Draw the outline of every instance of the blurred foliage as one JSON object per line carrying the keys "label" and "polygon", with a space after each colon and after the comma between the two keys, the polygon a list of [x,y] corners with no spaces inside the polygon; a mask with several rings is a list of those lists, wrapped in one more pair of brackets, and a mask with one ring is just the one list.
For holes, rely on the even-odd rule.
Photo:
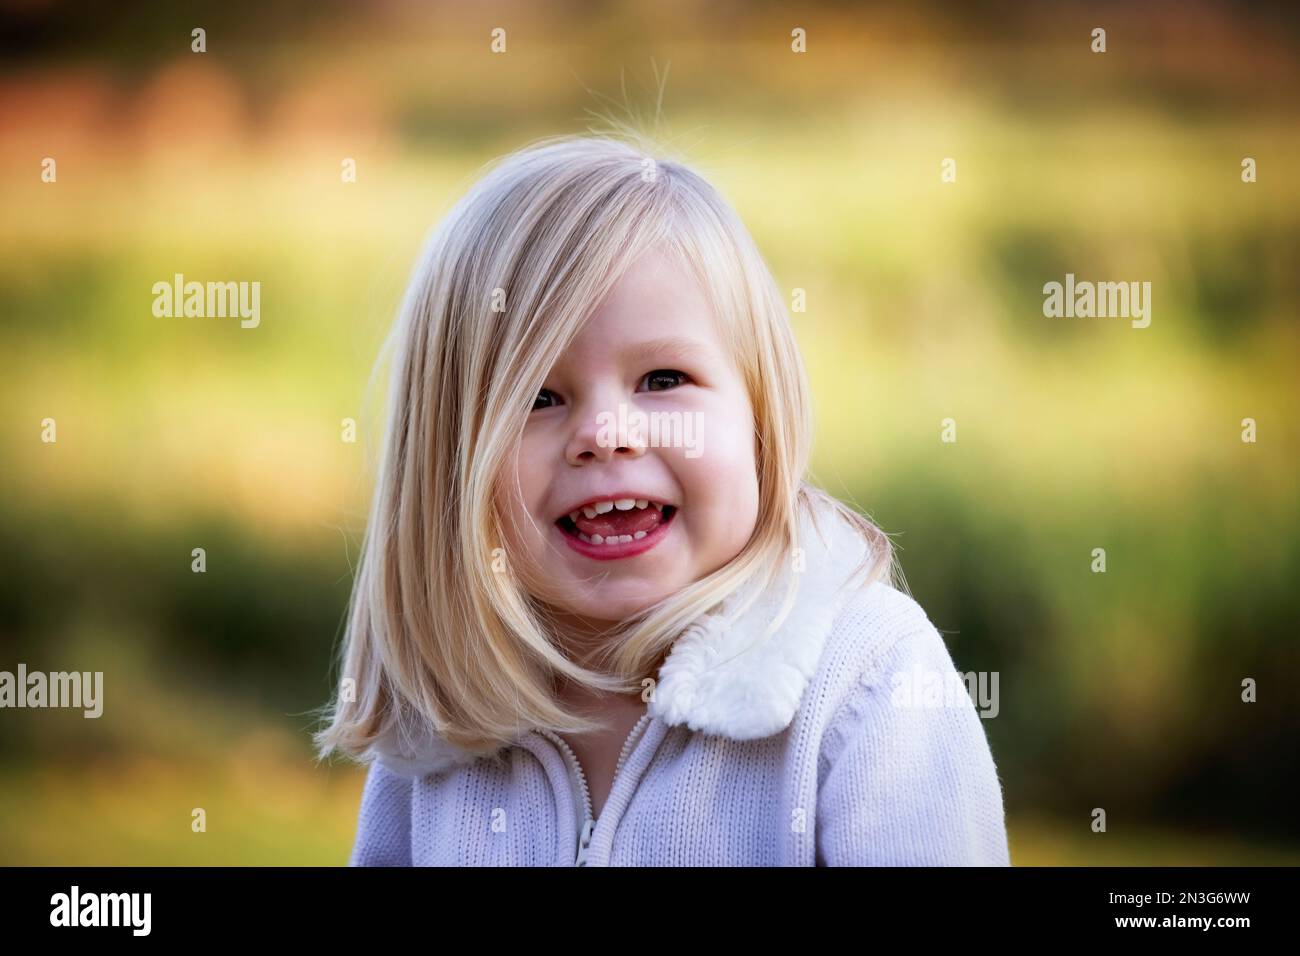
{"label": "blurred foliage", "polygon": [[[1017,863],[1295,863],[1300,841],[1290,796],[1300,784],[1300,712],[1287,703],[1299,676],[1300,499],[1295,487],[1299,214],[1296,14],[1288,5],[993,5],[987,17],[954,2],[895,8],[822,4],[800,10],[810,54],[789,54],[790,15],[774,5],[486,4],[475,13],[447,4],[325,5],[116,5],[112,14],[51,3],[8,8],[0,86],[0,448],[0,668],[105,670],[105,716],[23,711],[0,714],[0,863],[342,862],[355,824],[358,772],[310,763],[311,710],[324,703],[364,523],[381,385],[370,371],[424,235],[490,159],[539,135],[584,129],[588,110],[621,110],[653,131],[654,75],[670,65],[659,137],[699,166],[740,209],[783,288],[806,288],[809,311],[793,315],[818,402],[815,478],[893,532],[911,590],[944,634],[959,669],[1000,672],[1001,714],[985,723],[1005,788]],[[1153,324],[1042,317],[1042,286],[1070,272],[1080,279],[1152,281]],[[262,321],[153,318],[151,285],[173,277],[262,282]],[[1110,51],[1091,55],[1087,33],[1104,12]],[[207,23],[209,53],[189,54],[189,28]],[[508,54],[488,54],[488,31],[509,28]],[[189,832],[192,807],[209,809],[209,834]],[[362,423],[358,445],[339,441],[343,417]],[[41,157],[58,158],[58,184],[40,183]],[[1088,832],[1094,806],[1108,808],[1109,833]],[[343,156],[358,159],[358,183],[338,182]],[[1240,182],[1241,157],[1258,159],[1259,183]],[[1259,703],[1240,703],[1242,678],[1259,680]],[[1242,418],[1259,421],[1259,443],[1240,442]],[[958,443],[939,443],[940,421],[957,419]],[[939,162],[957,157],[957,183],[940,183]],[[1107,574],[1089,571],[1093,547],[1107,548]],[[58,420],[58,443],[39,442],[45,416]],[[189,571],[193,547],[207,549],[207,574]]]}

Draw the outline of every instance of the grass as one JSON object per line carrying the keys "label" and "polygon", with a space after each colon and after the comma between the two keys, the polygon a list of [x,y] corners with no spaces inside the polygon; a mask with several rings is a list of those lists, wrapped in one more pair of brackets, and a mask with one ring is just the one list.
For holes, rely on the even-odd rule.
{"label": "grass", "polygon": [[[220,763],[188,763],[138,756],[71,767],[56,762],[6,774],[0,787],[0,846],[5,847],[3,865],[187,865],[335,865],[347,862],[363,776],[357,771],[285,764],[258,753],[258,745],[248,742]],[[204,812],[205,829],[200,833],[193,828],[196,808]]]}

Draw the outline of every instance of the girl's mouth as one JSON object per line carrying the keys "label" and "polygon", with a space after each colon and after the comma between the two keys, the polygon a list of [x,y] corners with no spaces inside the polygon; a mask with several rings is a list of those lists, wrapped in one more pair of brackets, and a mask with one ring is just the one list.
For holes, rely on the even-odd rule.
{"label": "girl's mouth", "polygon": [[559,518],[555,523],[568,545],[580,554],[598,560],[608,560],[631,557],[648,551],[662,540],[678,509],[674,506],[660,503],[647,499],[622,498],[589,503]]}

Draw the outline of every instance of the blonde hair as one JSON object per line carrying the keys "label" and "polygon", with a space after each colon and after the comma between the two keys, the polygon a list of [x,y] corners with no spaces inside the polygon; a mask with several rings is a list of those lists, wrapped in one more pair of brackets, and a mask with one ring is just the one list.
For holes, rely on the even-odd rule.
{"label": "blonde hair", "polygon": [[[689,624],[749,583],[772,584],[795,543],[799,509],[827,503],[862,534],[869,545],[863,583],[896,577],[891,541],[873,522],[805,482],[812,431],[809,388],[781,293],[739,217],[703,176],[636,137],[562,136],[545,138],[496,161],[434,230],[419,260],[385,350],[393,352],[386,436],[339,663],[355,692],[335,698],[315,739],[322,759],[337,748],[356,758],[373,759],[381,741],[433,733],[475,755],[493,755],[528,727],[579,734],[601,726],[561,706],[555,693],[557,677],[615,693],[633,693]],[[585,668],[565,655],[544,611],[510,572],[493,569],[493,550],[504,546],[503,521],[493,502],[538,391],[552,366],[630,264],[650,248],[668,248],[696,276],[720,318],[750,396],[755,422],[759,501],[756,528],[745,549],[728,564],[636,616],[611,636],[599,668]]]}

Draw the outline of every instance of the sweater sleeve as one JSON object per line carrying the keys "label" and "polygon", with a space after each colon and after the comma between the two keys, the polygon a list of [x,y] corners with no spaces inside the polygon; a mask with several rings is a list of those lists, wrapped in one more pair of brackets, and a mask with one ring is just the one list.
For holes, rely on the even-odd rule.
{"label": "sweater sleeve", "polygon": [[888,646],[869,666],[831,722],[824,739],[816,821],[817,864],[830,866],[903,865],[1010,865],[1000,784],[981,719],[938,631],[927,619],[922,627]]}
{"label": "sweater sleeve", "polygon": [[412,779],[395,774],[376,760],[371,763],[362,793],[355,840],[349,866],[411,866],[410,828]]}

